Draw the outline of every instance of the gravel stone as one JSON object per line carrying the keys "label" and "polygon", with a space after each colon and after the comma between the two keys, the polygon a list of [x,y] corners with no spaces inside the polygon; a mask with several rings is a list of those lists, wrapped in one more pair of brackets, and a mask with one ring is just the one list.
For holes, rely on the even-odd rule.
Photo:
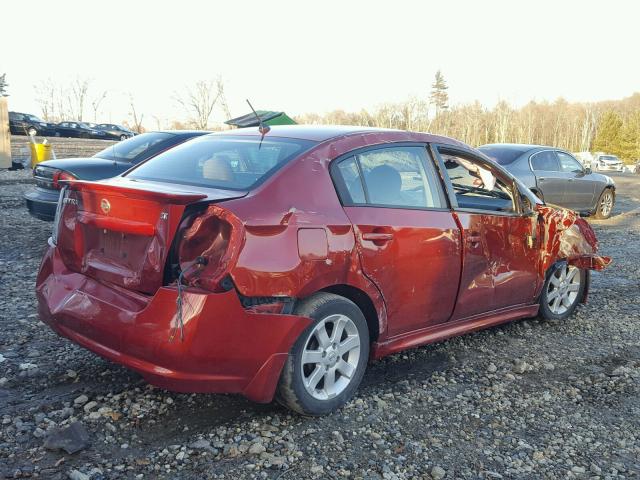
{"label": "gravel stone", "polygon": [[431,470],[430,474],[433,479],[434,480],[440,480],[444,478],[446,474],[446,471],[442,468],[438,466],[434,466]]}

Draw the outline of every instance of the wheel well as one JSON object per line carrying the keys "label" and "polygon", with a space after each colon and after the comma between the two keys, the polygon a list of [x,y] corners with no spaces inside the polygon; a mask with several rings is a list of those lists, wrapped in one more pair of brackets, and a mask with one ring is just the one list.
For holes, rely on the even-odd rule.
{"label": "wheel well", "polygon": [[348,285],[334,285],[320,290],[322,291],[335,294],[346,298],[355,303],[362,312],[367,322],[370,339],[372,342],[377,340],[379,335],[379,321],[376,309],[370,297],[363,291],[355,287]]}

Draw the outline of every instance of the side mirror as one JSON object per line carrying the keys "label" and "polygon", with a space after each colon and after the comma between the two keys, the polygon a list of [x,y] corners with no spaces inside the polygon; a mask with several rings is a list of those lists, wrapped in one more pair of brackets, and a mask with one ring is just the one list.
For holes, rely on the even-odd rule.
{"label": "side mirror", "polygon": [[592,173],[592,169],[590,167],[586,167],[584,171],[585,174],[587,175]]}

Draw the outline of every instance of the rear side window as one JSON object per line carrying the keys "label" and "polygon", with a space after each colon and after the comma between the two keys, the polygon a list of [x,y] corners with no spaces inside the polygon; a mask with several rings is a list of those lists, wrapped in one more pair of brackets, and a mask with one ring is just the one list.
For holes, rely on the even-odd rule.
{"label": "rear side window", "polygon": [[364,204],[387,207],[440,208],[444,207],[444,197],[436,177],[434,168],[427,156],[425,147],[393,147],[370,150],[353,156],[339,162],[333,170],[334,180],[344,204]]}
{"label": "rear side window", "polygon": [[560,171],[559,167],[558,160],[555,153],[552,151],[543,151],[537,153],[532,156],[531,161],[531,165],[533,170],[538,171]]}
{"label": "rear side window", "polygon": [[356,158],[354,156],[338,163],[335,178],[340,180],[340,184],[339,189],[344,197],[344,204],[362,204],[366,203],[366,199]]}
{"label": "rear side window", "polygon": [[234,190],[247,190],[265,180],[288,162],[314,146],[316,142],[306,140],[264,136],[266,137],[206,135],[187,142],[171,149],[141,164],[127,175],[129,178]]}

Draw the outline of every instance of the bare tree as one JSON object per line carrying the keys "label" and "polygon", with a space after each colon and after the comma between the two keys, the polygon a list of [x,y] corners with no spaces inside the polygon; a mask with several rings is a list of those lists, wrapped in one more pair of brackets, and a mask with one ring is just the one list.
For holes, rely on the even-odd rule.
{"label": "bare tree", "polygon": [[132,129],[137,133],[144,133],[144,128],[142,125],[144,114],[140,114],[139,117],[135,106],[134,100],[131,94],[129,96],[130,114],[128,114],[132,117],[133,121]]}
{"label": "bare tree", "polygon": [[178,95],[175,96],[176,101],[182,106],[190,117],[191,122],[199,129],[207,129],[212,112],[218,101],[221,101],[223,108],[228,111],[224,94],[224,86],[221,78],[219,76],[216,80],[203,80],[196,82],[194,86],[186,89],[186,93],[182,96]]}
{"label": "bare tree", "polygon": [[91,104],[93,111],[93,121],[97,123],[97,114],[100,107],[100,106],[106,97],[107,95],[107,91],[103,91],[103,92],[92,100]]}
{"label": "bare tree", "polygon": [[67,93],[67,101],[71,115],[78,121],[83,121],[84,107],[90,83],[90,79],[80,79],[78,76],[71,85],[70,89]]}
{"label": "bare tree", "polygon": [[54,82],[49,78],[34,86],[36,96],[36,100],[40,107],[43,118],[47,121],[53,121],[61,119],[56,114],[56,110],[58,94],[58,88]]}

